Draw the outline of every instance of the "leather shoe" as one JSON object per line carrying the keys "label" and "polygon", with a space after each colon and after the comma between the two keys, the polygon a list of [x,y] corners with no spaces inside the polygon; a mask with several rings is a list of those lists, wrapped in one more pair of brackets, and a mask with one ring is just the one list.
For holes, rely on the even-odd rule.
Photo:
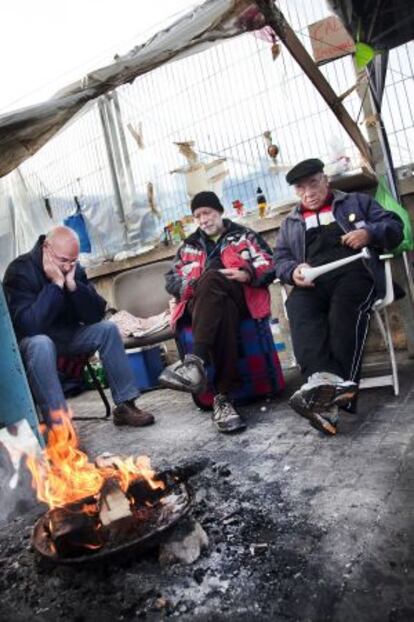
{"label": "leather shoe", "polygon": [[113,410],[113,421],[115,425],[120,426],[124,426],[124,425],[136,427],[141,427],[153,424],[155,420],[153,415],[136,407],[133,401],[128,402],[124,402],[116,406]]}

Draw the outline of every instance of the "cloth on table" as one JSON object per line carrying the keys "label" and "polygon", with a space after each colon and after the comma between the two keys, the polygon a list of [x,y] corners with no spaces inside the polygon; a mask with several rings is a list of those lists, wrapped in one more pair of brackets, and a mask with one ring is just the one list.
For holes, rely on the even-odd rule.
{"label": "cloth on table", "polygon": [[167,310],[157,315],[146,318],[140,318],[136,317],[125,310],[117,311],[112,317],[108,318],[117,325],[123,338],[132,336],[135,337],[143,337],[163,330],[169,326],[170,318],[170,312]]}

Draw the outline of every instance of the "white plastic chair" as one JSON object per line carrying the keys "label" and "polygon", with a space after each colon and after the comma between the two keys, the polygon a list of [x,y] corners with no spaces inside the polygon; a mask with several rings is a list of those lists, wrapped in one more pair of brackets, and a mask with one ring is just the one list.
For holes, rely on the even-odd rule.
{"label": "white plastic chair", "polygon": [[391,368],[392,373],[373,377],[361,378],[359,385],[360,389],[384,386],[392,386],[394,391],[395,396],[399,396],[399,386],[398,371],[394,348],[388,315],[387,308],[394,300],[394,290],[392,278],[391,261],[393,254],[381,255],[380,259],[384,261],[386,290],[384,298],[376,300],[372,307],[373,312],[389,355]]}
{"label": "white plastic chair", "polygon": [[[384,298],[376,300],[371,308],[373,312],[389,355],[391,370],[390,374],[361,378],[359,384],[359,388],[361,389],[385,386],[392,386],[394,391],[395,396],[399,396],[399,386],[398,371],[395,353],[387,310],[387,308],[394,300],[394,290],[392,278],[391,261],[393,254],[380,255],[380,259],[384,261],[385,277],[385,283],[386,289]],[[288,293],[286,285],[282,284],[278,278],[274,282],[280,285],[285,317],[288,319],[287,311],[285,306]],[[296,365],[293,354],[292,366]]]}

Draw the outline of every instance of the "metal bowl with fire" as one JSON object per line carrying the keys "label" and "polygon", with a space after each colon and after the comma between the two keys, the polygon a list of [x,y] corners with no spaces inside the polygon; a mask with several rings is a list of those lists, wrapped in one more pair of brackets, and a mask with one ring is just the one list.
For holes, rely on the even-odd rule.
{"label": "metal bowl with fire", "polygon": [[69,563],[89,562],[122,553],[127,550],[142,551],[160,542],[164,534],[189,511],[191,504],[191,494],[182,471],[178,468],[157,474],[151,469],[149,458],[145,456],[124,458],[108,454],[99,456],[94,463],[90,462],[87,455],[79,449],[77,437],[67,412],[54,413],[55,424],[49,432],[47,445],[41,456],[28,456],[27,461],[39,501],[46,503],[49,509],[35,524],[32,539],[33,548],[44,557],[56,563]]}

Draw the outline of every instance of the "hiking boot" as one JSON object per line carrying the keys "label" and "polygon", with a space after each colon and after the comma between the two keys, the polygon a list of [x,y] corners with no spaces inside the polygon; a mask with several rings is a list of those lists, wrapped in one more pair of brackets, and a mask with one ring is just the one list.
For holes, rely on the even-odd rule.
{"label": "hiking boot", "polygon": [[196,394],[203,392],[207,384],[207,377],[203,361],[198,356],[191,354],[186,354],[183,361],[179,361],[165,368],[159,376],[159,381],[161,385],[172,389],[189,392]]}
{"label": "hiking boot", "polygon": [[225,395],[219,394],[214,397],[214,399],[212,419],[219,432],[225,433],[229,433],[241,430],[246,428],[246,425],[231,403]]}
{"label": "hiking boot", "polygon": [[126,426],[141,427],[153,424],[155,420],[153,415],[136,407],[133,401],[127,401],[116,406],[113,410],[113,421],[116,426]]}

